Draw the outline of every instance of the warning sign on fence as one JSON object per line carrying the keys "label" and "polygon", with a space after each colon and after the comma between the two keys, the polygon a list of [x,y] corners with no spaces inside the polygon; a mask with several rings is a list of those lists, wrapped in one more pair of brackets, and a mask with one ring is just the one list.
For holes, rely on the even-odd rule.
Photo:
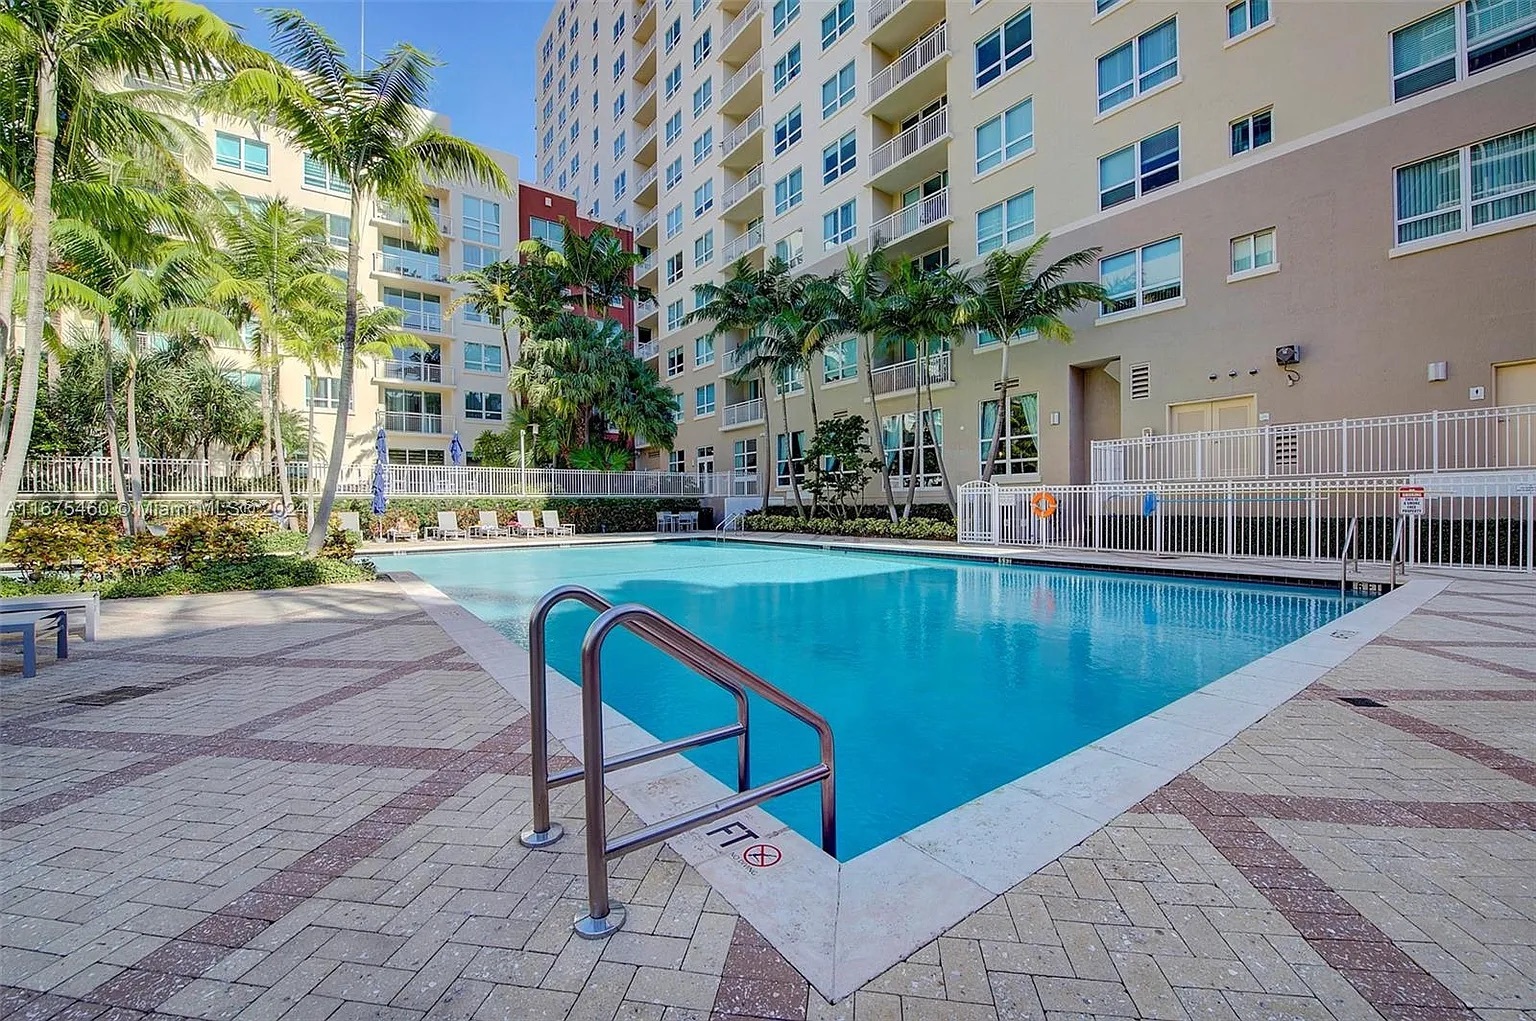
{"label": "warning sign on fence", "polygon": [[1425,511],[1425,488],[1420,486],[1402,486],[1398,488],[1399,512],[1402,515],[1422,515]]}

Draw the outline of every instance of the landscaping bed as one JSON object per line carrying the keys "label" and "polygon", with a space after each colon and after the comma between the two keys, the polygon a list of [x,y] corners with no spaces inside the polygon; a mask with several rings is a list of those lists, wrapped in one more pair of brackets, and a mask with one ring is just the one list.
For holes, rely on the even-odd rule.
{"label": "landscaping bed", "polygon": [[801,518],[795,515],[752,513],[743,518],[743,529],[753,531],[861,537],[956,541],[956,532],[954,522],[915,517],[902,521],[892,522],[887,518],[860,517],[844,519],[820,517],[816,518]]}

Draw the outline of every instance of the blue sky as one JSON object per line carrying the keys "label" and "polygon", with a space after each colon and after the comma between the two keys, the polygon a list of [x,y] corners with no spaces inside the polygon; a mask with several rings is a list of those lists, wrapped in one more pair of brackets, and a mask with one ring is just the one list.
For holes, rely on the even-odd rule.
{"label": "blue sky", "polygon": [[[451,117],[455,132],[473,141],[518,155],[522,178],[534,177],[535,123],[535,47],[553,0],[366,0],[366,50],[376,56],[397,41],[407,41],[433,55],[445,65],[437,70],[430,107]],[[328,30],[356,58],[359,36],[359,0],[281,0],[275,3],[240,3],[205,0],[206,5],[227,20],[243,27],[250,41],[265,48],[270,41],[262,8],[294,6]]]}

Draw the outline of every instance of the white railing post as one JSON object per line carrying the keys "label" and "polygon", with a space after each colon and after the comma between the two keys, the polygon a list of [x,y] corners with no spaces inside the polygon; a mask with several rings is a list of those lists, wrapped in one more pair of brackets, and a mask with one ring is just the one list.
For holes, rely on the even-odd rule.
{"label": "white railing post", "polygon": [[1431,433],[1432,446],[1431,471],[1438,472],[1440,464],[1440,438],[1441,420],[1439,411],[1435,410],[1432,414]]}

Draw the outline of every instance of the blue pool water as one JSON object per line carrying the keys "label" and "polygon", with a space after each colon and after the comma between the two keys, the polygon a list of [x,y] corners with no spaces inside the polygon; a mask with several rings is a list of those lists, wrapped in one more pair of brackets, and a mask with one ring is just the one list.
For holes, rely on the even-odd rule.
{"label": "blue pool water", "polygon": [[[839,856],[846,860],[1102,736],[1319,627],[1364,601],[1324,590],[964,562],[955,560],[696,541],[391,556],[380,560],[382,569],[413,571],[523,647],[532,602],[556,584],[584,584],[614,602],[643,602],[679,622],[826,716],[836,735]],[[734,721],[730,697],[628,634],[619,633],[604,648],[605,701],[663,740]],[[815,763],[817,746],[810,730],[763,703],[753,705],[752,777],[757,784]],[[568,603],[550,617],[549,654],[552,667],[577,680],[580,641],[594,614]],[[811,787],[764,806],[814,842],[820,841],[816,794]],[[734,783],[734,742],[689,753],[695,761],[728,784]]]}

